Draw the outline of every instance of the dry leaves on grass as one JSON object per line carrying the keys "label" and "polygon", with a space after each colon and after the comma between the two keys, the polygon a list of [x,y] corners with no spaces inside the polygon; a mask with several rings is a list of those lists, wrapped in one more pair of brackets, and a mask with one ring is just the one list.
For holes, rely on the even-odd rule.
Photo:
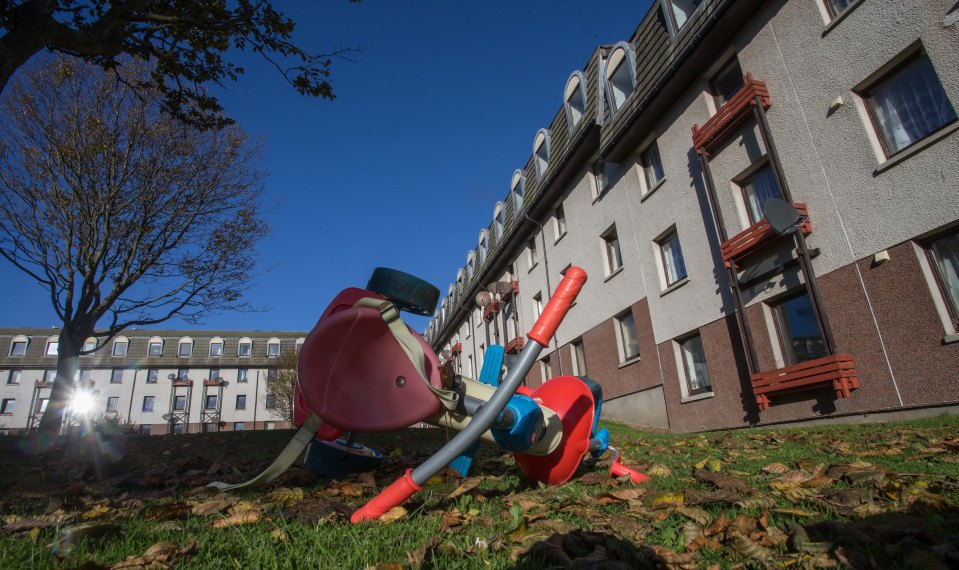
{"label": "dry leaves on grass", "polygon": [[224,518],[218,519],[211,524],[212,528],[219,529],[258,523],[263,518],[258,511],[241,511],[230,515]]}
{"label": "dry leaves on grass", "polygon": [[151,546],[142,556],[130,556],[123,561],[110,565],[109,570],[161,570],[169,568],[181,561],[195,554],[198,550],[198,542],[191,538],[186,546],[180,547],[170,542],[161,542]]}

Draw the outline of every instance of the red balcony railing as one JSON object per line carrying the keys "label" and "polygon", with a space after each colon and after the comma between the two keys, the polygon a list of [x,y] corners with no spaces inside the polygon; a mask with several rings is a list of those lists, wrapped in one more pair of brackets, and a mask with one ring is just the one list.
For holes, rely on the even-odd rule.
{"label": "red balcony railing", "polygon": [[859,383],[852,357],[848,355],[833,355],[812,360],[768,372],[751,375],[753,390],[760,411],[768,409],[773,396],[798,391],[830,386],[835,390],[836,398],[845,398],[850,396],[850,392],[858,388]]}
{"label": "red balcony railing", "polygon": [[486,321],[491,321],[500,310],[500,305],[497,301],[493,301],[483,310],[483,319]]}
{"label": "red balcony railing", "polygon": [[525,339],[522,337],[515,337],[506,344],[504,351],[508,354],[517,353],[523,349],[525,344]]}
{"label": "red balcony railing", "polygon": [[[765,243],[781,236],[774,231],[766,219],[764,218],[722,243],[720,247],[724,261],[737,263]],[[807,205],[802,203],[792,203],[798,212],[807,219],[801,224],[801,231],[808,236],[812,230]]]}
{"label": "red balcony railing", "polygon": [[451,353],[454,354],[458,354],[462,352],[462,343],[460,342],[456,342],[458,343],[453,344],[451,348]]}
{"label": "red balcony railing", "polygon": [[744,78],[744,85],[733,97],[720,107],[716,114],[701,127],[695,124],[692,128],[692,134],[694,146],[697,150],[702,149],[709,152],[729,135],[750,116],[751,108],[758,96],[764,109],[768,109],[771,104],[771,99],[766,84],[753,78],[751,73],[747,73]]}

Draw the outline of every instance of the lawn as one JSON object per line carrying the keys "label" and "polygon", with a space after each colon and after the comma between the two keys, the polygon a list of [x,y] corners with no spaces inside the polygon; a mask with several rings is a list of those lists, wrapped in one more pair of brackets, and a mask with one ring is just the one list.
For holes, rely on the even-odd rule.
{"label": "lawn", "polygon": [[384,568],[735,568],[946,568],[959,566],[959,418],[943,417],[909,422],[787,429],[757,429],[686,435],[648,433],[613,424],[608,425],[626,464],[651,474],[650,482],[640,485],[606,478],[610,459],[580,471],[571,483],[558,487],[531,487],[519,476],[511,456],[484,445],[474,464],[473,477],[462,480],[449,473],[434,478],[414,499],[378,522],[350,525],[349,514],[390,482],[437,450],[450,434],[440,429],[413,429],[361,438],[387,455],[382,470],[337,481],[321,478],[296,465],[271,487],[223,494],[203,487],[212,480],[241,481],[263,469],[286,443],[293,432],[249,432],[150,437],[115,435],[76,439],[41,457],[19,454],[19,438],[0,439],[4,470],[0,471],[0,512],[4,523],[0,547],[0,568]]}

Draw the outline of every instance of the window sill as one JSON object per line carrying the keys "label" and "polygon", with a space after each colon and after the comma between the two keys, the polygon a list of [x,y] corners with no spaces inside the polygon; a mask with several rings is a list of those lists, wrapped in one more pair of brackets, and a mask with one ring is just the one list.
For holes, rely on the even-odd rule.
{"label": "window sill", "polygon": [[641,361],[641,356],[638,355],[624,362],[621,362],[618,366],[619,369],[625,368]]}
{"label": "window sill", "polygon": [[619,274],[623,271],[623,267],[622,266],[612,272],[604,278],[604,283],[607,282]]}
{"label": "window sill", "polygon": [[661,298],[662,297],[680,288],[685,285],[689,282],[689,277],[685,277],[680,280],[676,282],[669,286],[660,293]]}
{"label": "window sill", "polygon": [[641,200],[640,198],[641,203],[645,201],[652,195],[660,188],[665,184],[666,178],[664,177],[655,185],[644,194],[642,195]]}
{"label": "window sill", "polygon": [[955,333],[957,334],[951,334],[944,336],[943,340],[943,344],[949,344],[959,342],[959,333]]}
{"label": "window sill", "polygon": [[824,28],[822,32],[822,38],[829,34],[832,29],[833,29],[863,2],[865,0],[857,0],[845,8],[846,9],[832,19]]}
{"label": "window sill", "polygon": [[590,204],[594,204],[601,201],[608,192],[612,186],[606,186],[605,188],[598,192]]}
{"label": "window sill", "polygon": [[538,261],[529,266],[528,273],[531,273],[538,265]]}
{"label": "window sill", "polygon": [[959,121],[956,121],[951,124],[944,127],[905,149],[894,155],[878,165],[874,171],[873,176],[877,176],[912,156],[922,151],[959,130]]}
{"label": "window sill", "polygon": [[686,396],[688,397],[681,398],[681,403],[687,403],[701,400],[711,398],[714,396],[714,392],[710,391],[690,396]]}
{"label": "window sill", "polygon": [[568,232],[563,232],[562,234],[555,238],[554,243],[554,245],[558,243],[566,236]]}

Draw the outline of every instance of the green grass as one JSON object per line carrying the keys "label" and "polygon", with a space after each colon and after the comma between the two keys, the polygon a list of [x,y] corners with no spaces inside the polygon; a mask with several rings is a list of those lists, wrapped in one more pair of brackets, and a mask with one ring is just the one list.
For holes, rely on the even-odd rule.
{"label": "green grass", "polygon": [[[398,522],[352,525],[342,519],[311,524],[299,521],[285,507],[263,507],[259,523],[220,529],[210,525],[226,513],[167,521],[145,520],[146,507],[173,501],[202,502],[204,495],[196,493],[202,483],[237,469],[248,477],[270,462],[292,432],[254,432],[132,438],[119,441],[125,457],[108,470],[102,483],[90,477],[89,457],[69,450],[43,461],[15,454],[15,438],[0,444],[5,460],[0,508],[7,521],[61,512],[63,526],[0,536],[0,568],[75,568],[91,560],[105,567],[166,541],[182,547],[195,538],[198,550],[180,562],[176,568],[364,568],[381,563],[407,564],[407,555],[434,540],[425,567],[472,568],[541,567],[545,559],[523,554],[536,540],[580,530],[619,538],[650,556],[652,546],[664,548],[700,568],[761,563],[736,547],[730,534],[716,535],[719,548],[707,547],[688,555],[684,527],[691,519],[674,508],[653,509],[650,499],[662,492],[709,491],[714,487],[693,478],[694,464],[719,459],[719,474],[741,477],[771,504],[750,507],[721,501],[697,506],[711,517],[759,519],[788,534],[791,522],[810,528],[810,540],[830,542],[830,557],[840,545],[857,549],[864,555],[885,553],[882,541],[862,543],[857,531],[879,537],[884,526],[921,522],[930,536],[959,537],[959,517],[953,507],[959,500],[959,417],[940,417],[907,422],[780,429],[756,429],[686,435],[641,432],[616,424],[607,424],[626,464],[646,469],[655,465],[671,470],[645,484],[647,496],[625,503],[599,504],[599,495],[631,486],[590,478],[586,467],[574,481],[555,489],[530,486],[519,474],[510,456],[484,445],[473,474],[483,478],[477,490],[451,500],[443,500],[460,482],[452,478],[430,483],[407,506],[409,514]],[[926,497],[916,502],[883,496],[886,487],[874,488],[876,511],[860,515],[830,506],[819,495],[852,487],[847,480],[834,480],[809,500],[791,500],[770,487],[777,476],[761,471],[773,462],[812,472],[817,465],[842,465],[864,460],[891,473],[883,485],[925,483]],[[361,441],[392,455],[376,478],[376,487],[360,497],[331,496],[342,484],[308,476],[296,468],[281,485],[303,488],[306,501],[340,501],[353,509],[441,446],[448,435],[442,430],[407,430],[399,433],[366,435]],[[98,539],[80,539],[58,558],[49,545],[99,503],[107,509],[91,522],[120,525],[120,532]],[[932,538],[888,562],[895,567],[909,567],[934,554]],[[466,517],[464,523],[441,533],[442,518],[455,508]],[[794,547],[782,543],[769,547],[779,563],[798,553]],[[235,492],[237,498],[258,502],[271,488]],[[510,501],[520,494],[533,502],[520,508]],[[562,546],[571,557],[578,552],[569,538]],[[204,474],[215,463],[223,469],[213,477]],[[776,509],[801,509],[805,514],[776,513]],[[825,527],[814,521],[834,521],[839,526]],[[10,473],[31,473],[30,481]],[[607,461],[592,470],[609,469]]]}

